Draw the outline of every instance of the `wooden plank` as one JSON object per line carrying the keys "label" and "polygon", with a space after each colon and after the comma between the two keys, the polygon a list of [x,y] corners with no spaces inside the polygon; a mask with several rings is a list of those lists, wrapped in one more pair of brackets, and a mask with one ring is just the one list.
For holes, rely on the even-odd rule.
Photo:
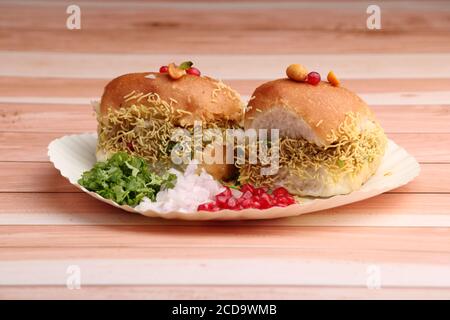
{"label": "wooden plank", "polygon": [[0,299],[75,299],[174,299],[194,299],[203,300],[207,299],[226,300],[230,299],[245,300],[249,298],[266,300],[293,299],[400,299],[427,299],[438,300],[450,298],[450,289],[410,288],[384,288],[380,290],[363,288],[292,286],[82,286],[80,290],[70,290],[63,286],[1,286],[0,291]]}
{"label": "wooden plank", "polygon": [[241,226],[222,224],[206,228],[200,225],[192,226],[173,226],[163,229],[159,226],[13,226],[0,226],[0,247],[33,247],[37,249],[44,247],[62,248],[73,247],[88,247],[95,248],[112,247],[119,248],[134,247],[138,248],[161,247],[192,247],[201,248],[244,247],[250,250],[255,247],[271,247],[319,249],[334,249],[338,251],[344,249],[362,250],[409,251],[417,252],[419,258],[421,251],[450,253],[450,235],[449,228],[378,228],[362,227],[358,228],[348,227],[297,227],[263,226],[256,228]]}
{"label": "wooden plank", "polygon": [[[82,79],[60,78],[6,77],[0,77],[0,97],[61,97],[68,98],[72,97],[81,98],[86,98],[99,97],[102,93],[104,87],[109,80],[107,79]],[[343,81],[342,85],[357,93],[378,93],[401,92],[423,92],[444,91],[450,89],[450,79],[427,79],[427,82],[422,79],[348,79]],[[255,88],[265,82],[265,80],[248,80],[230,79],[225,82],[243,95],[251,96]]]}
{"label": "wooden plank", "polygon": [[[23,162],[48,161],[47,151],[47,147],[50,142],[55,139],[65,135],[75,133],[70,131],[62,132],[0,132],[0,161],[18,161]],[[389,133],[388,136],[414,156],[420,163],[450,163],[450,134],[434,133]]]}
{"label": "wooden plank", "polygon": [[131,214],[103,203],[83,193],[0,193],[0,198],[2,205],[0,209],[0,225],[62,225],[153,225],[157,226],[166,225],[172,225],[183,226],[187,225],[202,226],[248,226],[252,225],[263,226],[336,226],[387,227],[450,226],[450,200],[447,194],[385,194],[356,203],[319,212],[284,219],[245,221],[213,222],[200,222],[154,219],[135,214]]}
{"label": "wooden plank", "polygon": [[[72,186],[66,179],[62,177],[57,169],[50,163],[18,162],[0,162],[0,181],[3,181],[0,185],[0,192],[83,192]],[[399,188],[394,192],[417,193],[425,192],[432,193],[450,193],[450,164],[423,164],[421,167],[421,174],[412,182],[406,186]]]}
{"label": "wooden plank", "polygon": [[[65,29],[65,4],[41,5],[29,3],[25,5],[2,4],[1,11],[2,29],[0,33],[0,48],[11,50],[34,50],[78,52],[180,52],[203,53],[207,52],[234,53],[264,53],[268,48],[275,53],[324,52],[340,53],[348,52],[450,52],[450,46],[447,40],[449,35],[448,5],[442,2],[426,4],[416,1],[406,6],[393,5],[388,2],[382,2],[383,12],[382,30],[371,31],[366,29],[366,3],[309,3],[297,4],[255,3],[251,5],[236,2],[225,6],[211,2],[195,5],[191,4],[182,6],[178,4],[155,7],[150,4],[132,6],[128,5],[100,6],[90,2],[83,3],[82,29],[74,31]],[[298,15],[317,18],[309,19],[307,24],[298,24]]]}
{"label": "wooden plank", "polygon": [[[344,261],[355,260],[388,264],[386,263],[397,264],[407,261],[414,261],[418,265],[432,264],[441,265],[449,259],[450,255],[440,252],[432,252],[398,251],[381,250],[382,254],[378,251],[363,250],[357,250],[350,248],[340,248],[339,250],[324,248],[319,249],[275,247],[255,247],[250,250],[244,247],[199,248],[181,247],[153,247],[144,249],[132,247],[121,248],[107,247],[101,249],[81,247],[70,247],[64,248],[64,254],[61,254],[61,248],[44,247],[37,250],[33,247],[15,247],[11,248],[5,247],[0,252],[0,261],[21,261],[44,260],[50,261],[69,260],[73,261],[102,259],[121,259],[125,260],[148,259],[171,259],[175,257],[179,259],[193,260],[212,259],[216,260],[245,259],[265,259],[269,261],[289,259],[296,257],[308,260],[317,260],[325,257],[334,261]],[[421,258],[417,259],[419,253]]]}
{"label": "wooden plank", "polygon": [[68,182],[65,178],[61,176],[58,170],[54,168],[51,163],[36,163],[30,162],[26,163],[10,162],[0,162],[0,181],[2,181],[0,188],[0,192],[81,192],[81,191]]}
{"label": "wooden plank", "polygon": [[0,58],[3,62],[0,76],[60,78],[111,79],[122,74],[147,70],[159,70],[160,65],[173,61],[178,62],[188,59],[194,61],[204,75],[209,75],[223,80],[236,79],[246,80],[261,79],[270,80],[280,77],[284,77],[286,66],[294,62],[300,62],[310,69],[325,75],[332,69],[342,79],[383,79],[387,78],[396,79],[448,79],[450,71],[450,53],[397,54],[375,53],[359,54],[332,54],[326,53],[316,54],[260,54],[256,55],[242,54],[188,54],[184,53],[172,54],[165,53],[153,54],[69,53],[7,51],[0,51]]}
{"label": "wooden plank", "polygon": [[[40,105],[18,104],[0,104],[0,132],[83,132],[96,131],[96,122],[95,115],[90,106],[84,105]],[[418,106],[373,106],[372,108],[387,133],[450,133],[450,106]]]}
{"label": "wooden plank", "polygon": [[[2,275],[8,274],[8,277],[0,277],[0,285],[65,285],[68,277],[66,270],[71,266],[76,266],[82,273],[81,282],[85,285],[270,285],[347,286],[366,287],[371,273],[377,270],[380,275],[380,283],[384,288],[403,287],[450,288],[450,268],[447,264],[450,256],[442,260],[442,264],[417,264],[406,261],[397,264],[358,260],[354,261],[348,260],[337,261],[326,258],[316,259],[306,259],[300,256],[281,260],[277,259],[246,258],[242,259],[179,259],[175,257],[167,259],[130,259],[52,260],[0,261],[0,270]],[[331,274],[326,270],[335,270]],[[271,276],[267,277],[268,271]]]}

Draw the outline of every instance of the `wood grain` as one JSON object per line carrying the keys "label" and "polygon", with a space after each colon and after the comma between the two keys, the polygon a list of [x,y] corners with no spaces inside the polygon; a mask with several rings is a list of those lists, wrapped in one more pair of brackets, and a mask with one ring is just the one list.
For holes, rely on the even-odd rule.
{"label": "wood grain", "polygon": [[[375,268],[382,272],[382,287],[386,288],[399,287],[412,287],[445,288],[450,285],[450,268],[444,264],[412,264],[405,261],[399,264],[349,260],[307,259],[301,256],[296,256],[281,260],[273,259],[250,258],[240,259],[180,259],[176,257],[167,259],[134,259],[126,260],[122,259],[56,260],[52,261],[38,260],[16,261],[0,261],[0,271],[4,274],[10,274],[10,278],[0,278],[0,285],[66,285],[66,271],[70,266],[77,267],[82,273],[81,282],[85,285],[260,285],[289,286],[293,285],[324,286],[328,285],[354,287],[367,287],[368,276],[367,271]],[[335,273],[322,274],[332,268]],[[267,272],[272,275],[267,278]]]}
{"label": "wood grain", "polygon": [[450,289],[410,288],[385,288],[378,290],[370,290],[366,288],[331,287],[289,286],[171,286],[84,286],[79,290],[70,290],[62,286],[28,286],[25,291],[23,287],[11,286],[0,287],[0,299],[69,299],[73,300],[82,299],[173,299],[177,300],[184,299],[197,299],[201,300],[210,299],[224,300],[241,299],[245,300],[251,297],[255,299],[270,300],[284,299],[288,300],[309,299],[427,299],[433,300],[450,299]]}
{"label": "wood grain", "polygon": [[3,62],[3,66],[0,70],[0,76],[58,78],[107,79],[109,80],[122,74],[147,70],[159,70],[160,66],[171,61],[178,62],[190,59],[200,68],[203,74],[224,80],[234,79],[249,80],[260,79],[271,80],[275,78],[284,77],[286,66],[294,62],[300,62],[310,69],[325,75],[331,70],[338,74],[340,79],[429,79],[449,79],[450,63],[450,53],[432,53],[390,54],[384,53],[350,54],[311,53],[307,54],[300,51],[296,54],[260,54],[256,55],[240,54],[185,54],[181,53],[161,54],[137,54],[125,53],[121,54],[105,53],[65,53],[40,51],[36,52],[0,51],[0,58]]}
{"label": "wood grain", "polygon": [[[383,25],[381,30],[371,31],[366,29],[366,3],[340,4],[336,2],[317,7],[313,2],[307,3],[298,8],[296,2],[286,9],[273,3],[267,10],[263,4],[256,3],[249,9],[235,2],[236,9],[223,8],[211,2],[199,6],[188,5],[178,9],[176,5],[159,8],[149,5],[140,6],[108,5],[97,6],[90,3],[83,3],[82,29],[73,31],[65,29],[65,4],[41,6],[30,3],[24,6],[2,4],[1,13],[2,29],[0,33],[0,48],[11,50],[75,52],[158,52],[201,53],[208,52],[257,54],[269,50],[274,53],[321,52],[335,53],[350,52],[450,52],[450,29],[448,3],[440,2],[426,6],[417,1],[407,5],[419,10],[406,10],[404,6],[393,6],[388,2],[381,2],[383,7]],[[309,17],[308,23],[298,23],[298,16]]]}
{"label": "wood grain", "polygon": [[251,228],[243,226],[210,226],[206,228],[199,226],[171,226],[167,228],[148,226],[0,226],[0,247],[33,247],[37,249],[44,247],[62,248],[71,247],[89,247],[93,248],[112,247],[120,248],[133,247],[141,248],[158,247],[185,247],[198,248],[245,247],[250,249],[256,247],[273,247],[319,249],[328,249],[351,248],[355,250],[372,250],[430,252],[441,252],[443,256],[443,262],[448,263],[446,254],[450,253],[450,235],[449,228],[409,228],[331,227],[301,227],[289,228],[277,226],[261,226],[257,228]]}
{"label": "wood grain", "polygon": [[[144,250],[136,247],[125,247],[121,248],[105,247],[100,250],[96,248],[76,247],[64,248],[63,255],[60,248],[49,247],[36,249],[32,247],[4,247],[0,252],[0,261],[16,261],[20,262],[44,260],[50,261],[71,260],[69,261],[116,259],[132,260],[141,259],[171,259],[202,260],[210,258],[215,260],[246,259],[266,259],[273,261],[295,257],[307,260],[316,260],[326,257],[332,260],[341,261],[369,261],[386,264],[399,264],[416,259],[416,265],[432,264],[441,265],[445,260],[440,252],[392,251],[384,250],[380,251],[362,250],[351,248],[315,248],[290,248],[273,246],[275,247],[252,247],[251,249],[243,247],[200,248],[194,247],[149,247]],[[417,259],[418,255],[422,257]]]}
{"label": "wood grain", "polygon": [[[0,182],[0,270],[0,283],[14,285],[0,285],[0,299],[24,298],[39,299],[149,298],[154,299],[301,299],[322,298],[415,299],[449,299],[450,229],[450,8],[448,1],[382,1],[382,31],[366,30],[367,4],[356,1],[275,1],[265,0],[204,2],[135,0],[132,4],[116,0],[78,1],[82,9],[82,29],[71,31],[65,28],[66,4],[53,0],[28,2],[7,0],[0,3]],[[298,62],[324,74],[333,69],[347,86],[368,100],[389,136],[421,162],[422,174],[410,184],[373,198],[338,208],[292,218],[260,221],[204,222],[170,221],[129,214],[93,199],[68,183],[47,160],[47,144],[62,135],[96,130],[96,121],[87,101],[102,94],[104,85],[115,75],[134,71],[155,70],[163,63],[192,59],[203,73],[223,79],[244,95],[250,95],[255,87],[268,79],[284,76],[286,64]],[[83,285],[80,291],[65,288],[65,267],[68,262],[83,264],[87,282],[107,281],[101,285]],[[370,263],[382,267],[388,285],[379,290],[368,290],[359,277]],[[296,266],[312,261],[311,277],[316,285],[304,285],[309,277],[283,277],[283,272],[298,272]],[[252,273],[247,277],[236,271],[229,275],[234,282],[225,284],[224,275],[239,267]],[[105,264],[112,272],[89,279],[89,271],[99,272]],[[202,272],[189,274],[190,266],[195,266]],[[150,273],[145,263],[155,266]]]}

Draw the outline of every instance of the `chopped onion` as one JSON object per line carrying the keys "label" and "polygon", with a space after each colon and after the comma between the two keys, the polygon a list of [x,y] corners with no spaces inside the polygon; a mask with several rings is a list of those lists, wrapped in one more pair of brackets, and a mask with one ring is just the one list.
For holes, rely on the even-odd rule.
{"label": "chopped onion", "polygon": [[160,191],[156,197],[156,201],[152,202],[149,198],[144,198],[135,209],[141,212],[151,210],[164,213],[177,211],[186,213],[191,212],[196,212],[199,205],[213,200],[215,195],[223,191],[223,186],[215,180],[212,176],[202,169],[198,175],[198,162],[192,161],[187,167],[184,173],[174,169],[168,170],[177,175],[177,181],[174,188]]}

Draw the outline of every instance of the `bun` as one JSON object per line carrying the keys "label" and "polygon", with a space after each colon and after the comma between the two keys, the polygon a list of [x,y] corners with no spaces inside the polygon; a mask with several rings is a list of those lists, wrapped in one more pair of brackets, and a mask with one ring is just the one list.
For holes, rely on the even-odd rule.
{"label": "bun", "polygon": [[[212,121],[228,120],[240,122],[243,115],[243,108],[239,94],[228,86],[217,80],[208,77],[191,75],[188,74],[177,80],[172,79],[167,73],[147,72],[145,73],[136,73],[126,74],[118,77],[109,82],[106,86],[101,100],[100,111],[102,115],[106,114],[109,108],[116,109],[123,107],[128,107],[136,103],[138,97],[131,99],[124,99],[125,96],[133,97],[133,92],[146,94],[149,93],[155,93],[164,101],[169,102],[173,102],[176,109],[187,111],[185,115],[179,119],[177,125],[192,125],[195,120]],[[145,104],[145,99],[141,99],[140,103]]]}
{"label": "bun", "polygon": [[260,176],[260,166],[248,164],[241,167],[241,183],[249,182],[258,185],[266,185],[270,187],[285,186],[290,193],[302,196],[327,197],[339,194],[346,194],[358,189],[376,172],[383,156],[387,142],[384,132],[365,102],[349,90],[322,82],[316,86],[287,79],[280,79],[265,83],[256,89],[250,101],[244,118],[245,128],[266,129],[279,129],[280,137],[280,170],[273,176]]}
{"label": "bun", "polygon": [[[105,160],[112,154],[118,151],[125,151],[144,158],[156,168],[160,167],[167,168],[172,166],[170,155],[171,151],[171,136],[175,129],[180,127],[192,131],[196,120],[203,121],[202,127],[214,127],[224,130],[231,126],[237,126],[243,120],[243,107],[239,94],[228,86],[215,79],[186,74],[176,81],[167,74],[152,72],[126,74],[115,78],[106,85],[100,104],[97,110],[98,117],[98,141],[96,157],[100,161]],[[200,164],[204,169],[218,180],[226,180],[235,175],[236,167],[231,164]]]}
{"label": "bun", "polygon": [[348,113],[360,114],[362,121],[373,118],[373,114],[364,101],[355,94],[345,88],[333,86],[323,81],[317,85],[312,85],[302,82],[297,82],[287,79],[279,79],[265,83],[257,88],[253,94],[245,115],[245,128],[251,128],[280,129],[280,136],[294,138],[302,137],[315,144],[325,146],[330,144],[327,138],[333,131],[338,133],[339,126],[343,123]]}

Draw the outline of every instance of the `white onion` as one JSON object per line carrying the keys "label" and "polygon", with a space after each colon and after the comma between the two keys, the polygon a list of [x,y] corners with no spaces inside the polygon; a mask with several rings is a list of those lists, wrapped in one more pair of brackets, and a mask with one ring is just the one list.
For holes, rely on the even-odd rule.
{"label": "white onion", "polygon": [[202,169],[201,173],[197,175],[198,162],[192,161],[187,167],[184,174],[177,170],[171,168],[170,172],[176,174],[177,180],[174,188],[160,191],[156,197],[156,201],[152,202],[149,198],[144,198],[135,209],[141,212],[151,210],[164,213],[175,211],[184,212],[196,212],[199,205],[213,200],[215,195],[223,191],[223,186],[219,183],[209,174]]}

